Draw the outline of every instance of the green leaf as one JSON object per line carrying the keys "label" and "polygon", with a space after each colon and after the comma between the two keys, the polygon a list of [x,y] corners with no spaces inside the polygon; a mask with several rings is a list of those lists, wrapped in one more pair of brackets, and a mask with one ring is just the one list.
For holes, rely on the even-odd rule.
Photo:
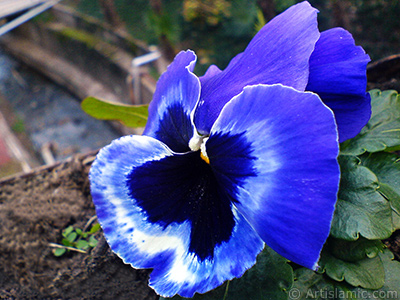
{"label": "green leaf", "polygon": [[[379,256],[384,266],[385,272],[385,283],[383,287],[378,291],[387,292],[380,295],[382,296],[386,295],[388,297],[381,299],[400,299],[400,262],[394,260],[394,254],[389,250],[387,249],[383,252]],[[389,297],[392,295],[394,297]]]}
{"label": "green leaf", "polygon": [[129,105],[121,104],[110,102],[92,97],[87,97],[82,101],[81,106],[84,111],[88,114],[95,118],[103,120],[117,120],[129,127],[135,128],[136,127],[143,127],[146,125],[148,114],[148,105]]}
{"label": "green leaf", "polygon": [[355,241],[348,241],[340,239],[337,239],[330,237],[328,241],[324,247],[324,251],[328,251],[335,257],[341,260],[349,262],[355,262],[367,258],[373,258],[377,256],[384,248],[384,244],[379,240],[368,240],[361,237]]}
{"label": "green leaf", "polygon": [[74,231],[74,227],[72,226],[68,226],[68,227],[64,229],[62,234],[65,238],[66,237],[73,231]]}
{"label": "green leaf", "polygon": [[[337,281],[342,281],[344,280],[355,287],[360,286],[364,288],[375,289],[381,288],[383,286],[385,278],[384,269],[381,259],[376,255],[372,258],[366,258],[354,261],[345,261],[336,257],[327,249],[321,253],[321,259],[319,263],[329,277]],[[358,251],[363,251],[359,249]]]}
{"label": "green leaf", "polygon": [[95,223],[91,228],[89,232],[89,234],[93,234],[99,231],[100,229],[101,228],[99,223]]}
{"label": "green leaf", "polygon": [[400,216],[395,212],[393,213],[392,214],[392,218],[393,228],[396,229],[400,229]]}
{"label": "green leaf", "polygon": [[77,248],[83,250],[87,250],[89,247],[89,243],[87,241],[83,240],[79,240],[78,242],[77,240],[76,247]]}
{"label": "green leaf", "polygon": [[360,161],[357,157],[342,155],[338,157],[341,170],[341,179],[338,200],[332,223],[331,232],[332,236],[347,240],[357,240],[360,234],[364,237],[371,240],[388,238],[391,234],[393,229],[391,216],[392,212],[389,202],[378,192],[379,185],[378,180],[374,173],[367,168],[360,165]]}
{"label": "green leaf", "polygon": [[367,153],[361,156],[362,165],[368,168],[375,173],[378,179],[379,186],[378,191],[387,199],[388,199],[393,212],[392,213],[393,230],[400,229],[399,217],[400,215],[400,180],[399,182],[400,174],[400,159],[396,154],[383,152],[374,153],[373,154]]}
{"label": "green leaf", "polygon": [[400,213],[400,196],[395,189],[391,186],[381,182],[379,182],[379,187],[378,191],[387,199],[390,201],[391,206],[394,211],[398,216]]}
{"label": "green leaf", "polygon": [[379,254],[379,257],[383,263],[385,275],[385,282],[383,287],[377,290],[365,289],[359,287],[355,288],[343,282],[336,282],[322,274],[318,274],[308,269],[304,268],[297,269],[295,272],[295,281],[293,287],[289,292],[289,299],[294,300],[317,299],[325,300],[328,299],[351,299],[356,300],[375,299],[380,300],[389,299],[394,300],[400,298],[400,263],[393,260],[393,255],[387,248],[384,252]]}
{"label": "green leaf", "polygon": [[386,91],[373,90],[369,92],[371,96],[372,114],[370,120],[366,126],[361,131],[359,135],[354,138],[344,142],[341,146],[341,153],[349,155],[359,155],[365,152],[377,152],[398,149],[400,145],[400,97],[397,92],[392,90]]}
{"label": "green leaf", "polygon": [[256,265],[244,274],[242,278],[232,280],[228,292],[228,300],[241,299],[269,299],[274,300],[287,299],[287,290],[290,289],[293,283],[293,271],[287,260],[268,247],[266,245],[265,248],[258,256]]}
{"label": "green leaf", "polygon": [[290,300],[318,299],[318,300],[337,299],[351,299],[362,300],[364,299],[353,297],[335,297],[335,295],[339,295],[349,290],[346,284],[340,283],[335,282],[321,274],[315,273],[314,271],[304,268],[300,268],[295,271],[295,279],[293,287],[288,291],[289,297]]}
{"label": "green leaf", "polygon": [[[293,283],[293,271],[287,260],[266,246],[264,250],[258,255],[256,265],[249,270],[240,278],[230,281],[226,297],[225,300],[261,299],[262,300],[284,300],[288,299],[287,290],[289,290]],[[225,284],[212,291],[202,295],[197,294],[191,299],[200,300],[219,300],[223,299],[226,289],[226,282]],[[175,300],[184,299],[183,297],[176,296],[171,299]],[[160,299],[165,299],[161,297]]]}
{"label": "green leaf", "polygon": [[65,238],[63,238],[61,242],[64,246],[71,247],[73,247],[73,243],[72,243],[68,240]]}
{"label": "green leaf", "polygon": [[69,233],[66,237],[66,238],[70,243],[72,243],[76,240],[77,236],[78,236],[76,232],[73,232]]}
{"label": "green leaf", "polygon": [[64,248],[57,248],[53,250],[53,254],[58,257],[63,255],[64,253],[65,255],[66,249]]}
{"label": "green leaf", "polygon": [[83,233],[81,229],[80,228],[76,228],[75,230],[78,235],[82,236],[82,232]]}
{"label": "green leaf", "polygon": [[390,186],[394,193],[396,193],[398,198],[400,194],[400,180],[399,182],[400,174],[400,157],[392,153],[380,152],[378,153],[369,153],[365,154],[360,157],[362,165],[370,169],[377,177],[380,183],[384,183]]}
{"label": "green leaf", "polygon": [[91,235],[88,242],[90,247],[94,247],[92,248],[97,247],[95,246],[99,243],[98,242],[94,236],[92,235]]}

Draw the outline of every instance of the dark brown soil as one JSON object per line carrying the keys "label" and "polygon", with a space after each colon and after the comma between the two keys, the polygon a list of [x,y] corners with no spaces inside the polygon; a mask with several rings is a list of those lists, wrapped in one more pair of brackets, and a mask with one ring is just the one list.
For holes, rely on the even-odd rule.
{"label": "dark brown soil", "polygon": [[70,252],[60,257],[55,257],[48,243],[61,243],[61,231],[69,225],[83,228],[88,220],[96,214],[91,200],[87,176],[91,158],[80,156],[50,168],[37,170],[30,174],[0,181],[0,299],[157,299],[156,295],[147,285],[148,271],[136,270],[125,264],[108,249],[101,232],[95,234],[100,243],[88,254]]}
{"label": "dark brown soil", "polygon": [[400,54],[392,55],[372,63],[368,67],[368,90],[372,89],[376,89],[387,90],[392,89],[400,91]]}

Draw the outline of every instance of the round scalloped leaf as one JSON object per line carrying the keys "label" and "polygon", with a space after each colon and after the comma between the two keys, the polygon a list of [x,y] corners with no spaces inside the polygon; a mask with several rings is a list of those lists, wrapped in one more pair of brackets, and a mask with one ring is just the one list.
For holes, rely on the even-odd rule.
{"label": "round scalloped leaf", "polygon": [[400,262],[393,260],[393,255],[387,248],[382,254],[382,251],[379,255],[384,267],[385,277],[385,282],[382,288],[375,290],[361,288],[359,287],[355,288],[344,282],[336,282],[325,275],[316,273],[308,269],[304,268],[297,269],[295,272],[295,281],[293,287],[288,291],[289,299],[293,300],[316,299],[324,300],[329,299],[349,299],[358,300],[373,299],[380,300],[389,299],[394,300],[400,298]]}
{"label": "round scalloped leaf", "polygon": [[386,249],[384,252],[379,254],[380,259],[381,259],[384,266],[385,274],[385,283],[383,287],[378,291],[382,293],[374,293],[377,295],[381,294],[379,295],[383,298],[376,298],[379,299],[400,299],[400,262],[395,260],[393,254],[390,250]]}
{"label": "round scalloped leaf", "polygon": [[384,244],[379,240],[369,240],[361,237],[355,241],[348,241],[330,237],[328,241],[324,247],[324,251],[329,251],[334,257],[344,261],[351,262],[355,262],[367,258],[373,258],[377,256],[384,248]]}
{"label": "round scalloped leaf", "polygon": [[338,200],[332,223],[331,232],[332,236],[347,240],[354,240],[358,239],[360,234],[367,239],[382,239],[387,238],[391,235],[393,227],[392,222],[392,211],[389,203],[378,191],[379,186],[377,176],[367,168],[361,165],[359,158],[352,156],[342,155],[338,157],[341,170],[341,179]]}
{"label": "round scalloped leaf", "polygon": [[370,258],[366,258],[352,262],[348,261],[345,261],[334,256],[328,251],[324,251],[321,255],[321,259],[319,263],[327,275],[335,281],[345,281],[355,287],[359,286],[364,288],[375,289],[381,288],[383,286],[385,278],[384,269],[381,259],[377,256]]}
{"label": "round scalloped leaf", "polygon": [[394,230],[400,229],[400,223],[398,222],[400,218],[400,170],[400,158],[398,155],[391,153],[380,152],[378,153],[366,153],[360,157],[362,165],[370,169],[377,177],[379,182],[379,186],[378,191],[387,199],[388,199],[393,211],[392,218]]}
{"label": "round scalloped leaf", "polygon": [[381,92],[379,89],[370,91],[371,98],[372,114],[369,122],[356,137],[341,144],[341,153],[349,155],[359,155],[365,152],[377,152],[398,149],[400,146],[400,97],[396,91],[390,90]]}
{"label": "round scalloped leaf", "polygon": [[[234,279],[229,282],[228,289],[226,283],[214,290],[204,294],[197,294],[191,299],[198,300],[219,300],[223,299],[228,300],[258,299],[269,300],[284,300],[288,299],[287,291],[292,287],[293,281],[293,268],[288,264],[288,260],[284,258],[266,246],[262,252],[258,255],[256,265],[249,270],[240,278]],[[187,299],[178,296],[168,299],[176,300]],[[166,298],[160,297],[160,300]],[[224,296],[227,291],[226,297]]]}
{"label": "round scalloped leaf", "polygon": [[294,300],[315,299],[319,300],[334,299],[345,299],[364,300],[364,298],[358,298],[354,296],[346,298],[345,292],[351,292],[350,289],[351,287],[345,283],[339,283],[334,281],[327,277],[322,274],[319,274],[311,270],[304,268],[300,268],[295,271],[295,279],[293,287],[288,292],[289,296],[289,300]]}

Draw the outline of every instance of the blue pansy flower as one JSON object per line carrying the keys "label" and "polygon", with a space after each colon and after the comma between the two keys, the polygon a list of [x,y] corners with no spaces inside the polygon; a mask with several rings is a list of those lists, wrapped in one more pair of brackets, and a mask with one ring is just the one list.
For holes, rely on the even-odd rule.
{"label": "blue pansy flower", "polygon": [[159,80],[153,100],[149,107],[149,118],[143,136],[126,136],[114,141],[100,151],[90,171],[91,191],[98,217],[109,245],[124,261],[136,268],[153,268],[149,283],[159,295],[168,297],[177,294],[187,297],[206,292],[235,277],[239,277],[256,262],[256,256],[264,248],[264,243],[291,261],[312,269],[316,269],[322,247],[328,236],[339,184],[338,143],[357,134],[369,119],[370,105],[366,89],[365,68],[369,58],[360,47],[356,47],[350,34],[342,29],[333,29],[320,33],[317,28],[316,10],[305,1],[290,8],[267,24],[255,37],[243,53],[235,57],[223,72],[213,65],[200,79],[192,72],[197,58],[192,51],[180,52]]}

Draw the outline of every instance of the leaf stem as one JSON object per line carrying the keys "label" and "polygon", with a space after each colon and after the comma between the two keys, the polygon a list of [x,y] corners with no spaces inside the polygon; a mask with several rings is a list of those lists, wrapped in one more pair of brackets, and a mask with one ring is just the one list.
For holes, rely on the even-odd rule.
{"label": "leaf stem", "polygon": [[83,232],[87,232],[91,224],[97,219],[97,215],[92,216],[89,220],[88,220],[83,229]]}

